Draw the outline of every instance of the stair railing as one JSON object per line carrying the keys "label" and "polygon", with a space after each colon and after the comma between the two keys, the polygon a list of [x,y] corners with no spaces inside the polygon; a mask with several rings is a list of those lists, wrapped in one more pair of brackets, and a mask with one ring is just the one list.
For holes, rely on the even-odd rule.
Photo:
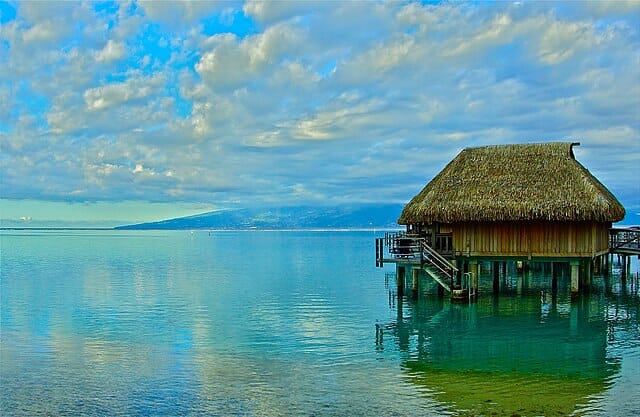
{"label": "stair railing", "polygon": [[[471,300],[471,298],[476,296],[475,292],[475,288],[473,288],[472,284],[473,278],[474,276],[472,272],[465,272],[463,275],[464,279],[463,282],[466,282],[466,286],[469,300]],[[463,284],[463,288],[464,290],[464,286]]]}

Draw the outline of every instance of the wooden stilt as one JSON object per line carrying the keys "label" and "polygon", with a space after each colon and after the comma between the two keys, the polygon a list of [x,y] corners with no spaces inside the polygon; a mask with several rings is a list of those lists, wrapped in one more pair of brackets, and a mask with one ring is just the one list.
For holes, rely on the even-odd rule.
{"label": "wooden stilt", "polygon": [[591,284],[591,278],[593,271],[593,262],[592,258],[584,261],[584,276],[582,281],[583,287],[583,292],[587,292],[587,294],[590,290]]}
{"label": "wooden stilt", "polygon": [[412,270],[412,296],[413,300],[417,300],[418,298],[418,293],[419,287],[418,289],[419,281],[419,275],[420,271],[417,267]]}
{"label": "wooden stilt", "polygon": [[479,282],[478,274],[479,270],[477,261],[472,261],[470,264],[469,272],[471,272],[470,292],[472,293],[474,298],[477,298],[478,294],[478,280]]}
{"label": "wooden stilt", "polygon": [[577,261],[572,261],[570,262],[571,272],[571,292],[575,294],[576,293],[578,293],[579,289],[579,261],[575,260]]}
{"label": "wooden stilt", "polygon": [[[398,266],[397,269],[397,293],[399,298],[403,296],[404,292],[404,287],[405,267],[403,266]],[[400,304],[400,299],[399,302]]]}
{"label": "wooden stilt", "polygon": [[520,295],[522,294],[524,283],[524,274],[520,272],[522,269],[517,266],[518,272],[517,276],[516,291],[517,294]]}
{"label": "wooden stilt", "polygon": [[501,284],[501,288],[504,292],[504,290],[507,286],[507,277],[508,279],[507,270],[507,263],[508,262],[504,261],[502,263],[502,273]]}
{"label": "wooden stilt", "polygon": [[455,261],[455,265],[458,271],[457,272],[455,278],[454,286],[459,287],[461,282],[462,276],[463,263],[461,260],[457,259]]}
{"label": "wooden stilt", "polygon": [[493,293],[498,295],[499,291],[499,275],[500,263],[496,261],[494,261],[492,266],[493,272]]}

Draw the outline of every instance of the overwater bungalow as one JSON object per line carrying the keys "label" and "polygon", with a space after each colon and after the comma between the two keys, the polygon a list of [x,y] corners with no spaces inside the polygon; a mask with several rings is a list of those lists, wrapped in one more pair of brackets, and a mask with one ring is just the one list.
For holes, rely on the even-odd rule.
{"label": "overwater bungalow", "polygon": [[377,241],[377,265],[382,266],[386,261],[397,264],[398,285],[404,284],[404,274],[413,271],[415,293],[419,276],[427,274],[455,297],[478,294],[478,264],[483,261],[493,261],[496,270],[507,261],[514,261],[526,266],[530,262],[569,263],[571,272],[571,290],[577,292],[581,286],[588,287],[593,262],[609,252],[609,233],[612,223],[624,219],[625,209],[610,191],[582,165],[575,158],[572,149],[580,143],[555,142],[474,147],[464,149],[405,206],[398,223],[407,227],[405,232],[388,235]]}

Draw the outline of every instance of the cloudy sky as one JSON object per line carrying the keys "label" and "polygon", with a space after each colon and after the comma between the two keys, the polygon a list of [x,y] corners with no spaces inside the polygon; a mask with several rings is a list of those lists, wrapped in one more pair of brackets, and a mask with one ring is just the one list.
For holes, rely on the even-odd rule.
{"label": "cloudy sky", "polygon": [[559,140],[580,141],[575,157],[611,189],[629,212],[640,213],[640,2],[500,2],[496,3],[340,2],[0,2],[0,175],[1,217],[5,220],[88,222],[107,224],[160,219],[229,207],[407,202],[465,146]]}

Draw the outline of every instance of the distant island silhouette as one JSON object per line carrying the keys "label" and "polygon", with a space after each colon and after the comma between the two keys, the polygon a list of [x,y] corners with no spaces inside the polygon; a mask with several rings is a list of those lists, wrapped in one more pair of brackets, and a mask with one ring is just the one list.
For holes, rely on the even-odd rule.
{"label": "distant island silhouette", "polygon": [[361,229],[384,228],[398,228],[397,220],[403,208],[404,204],[356,204],[324,207],[312,206],[302,206],[271,208],[244,208],[213,211],[195,215],[170,219],[154,222],[150,222],[114,227],[118,230],[171,230],[194,229],[238,229],[242,230],[251,229]]}

